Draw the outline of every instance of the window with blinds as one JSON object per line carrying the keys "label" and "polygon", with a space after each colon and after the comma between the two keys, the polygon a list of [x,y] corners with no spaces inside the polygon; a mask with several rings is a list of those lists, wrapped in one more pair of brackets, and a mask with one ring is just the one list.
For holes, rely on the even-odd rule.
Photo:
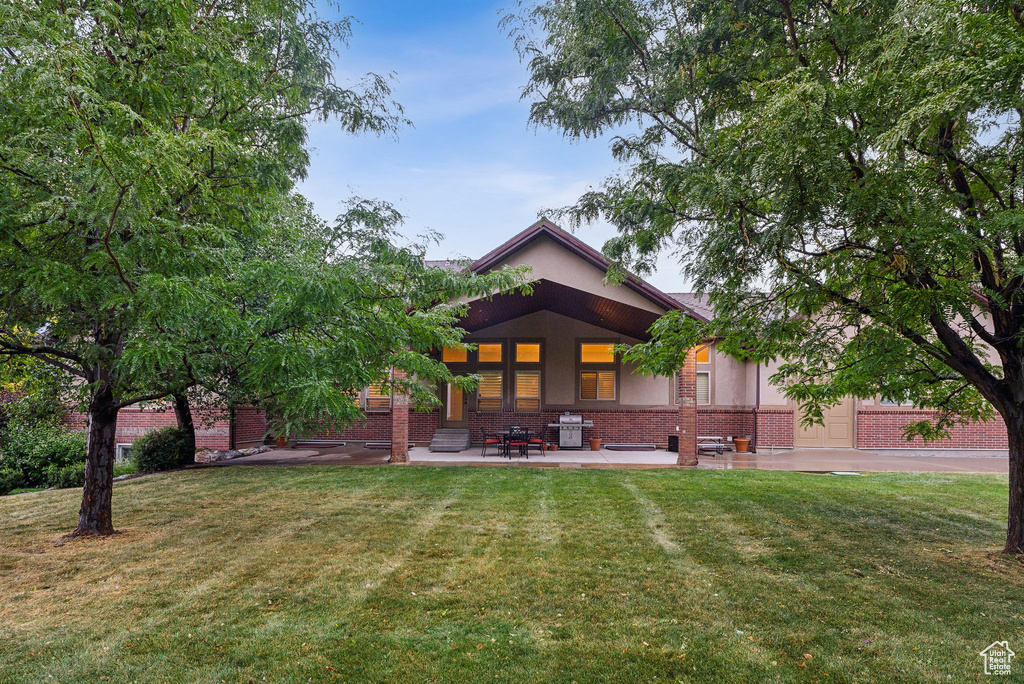
{"label": "window with blinds", "polygon": [[614,400],[616,396],[616,373],[612,371],[582,371],[580,375],[580,400]]}
{"label": "window with blinds", "polygon": [[477,389],[478,396],[477,405],[477,410],[481,412],[500,412],[503,407],[503,372],[479,372],[481,379]]}
{"label": "window with blinds", "polygon": [[698,372],[696,375],[696,400],[697,404],[710,404],[710,373],[706,372]]}
{"label": "window with blinds", "polygon": [[514,410],[517,412],[539,412],[540,408],[540,373],[535,371],[521,371],[515,373],[515,405]]}
{"label": "window with blinds", "polygon": [[365,406],[367,411],[377,411],[389,409],[391,404],[391,398],[387,390],[386,383],[381,382],[373,384],[367,388],[365,395]]}

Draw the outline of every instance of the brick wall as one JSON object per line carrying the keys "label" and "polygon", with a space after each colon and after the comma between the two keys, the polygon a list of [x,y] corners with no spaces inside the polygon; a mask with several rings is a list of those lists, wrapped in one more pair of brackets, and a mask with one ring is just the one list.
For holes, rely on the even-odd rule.
{"label": "brick wall", "polygon": [[[319,433],[312,438],[322,440],[357,441],[374,441],[387,442],[391,441],[391,432],[392,420],[390,411],[373,411],[365,414],[365,420],[347,427],[341,431],[333,430]],[[409,442],[426,443],[430,441],[439,424],[439,414],[437,410],[422,412],[411,409],[409,413]]]}
{"label": "brick wall", "polygon": [[510,411],[483,413],[470,410],[468,417],[472,441],[478,444],[481,440],[481,427],[488,432],[496,432],[505,425],[516,424],[524,426],[534,432],[544,430],[544,440],[557,441],[557,429],[546,427],[548,423],[556,423],[560,414],[567,410],[574,413],[582,413],[585,419],[594,421],[594,428],[584,430],[584,439],[599,438],[604,443],[653,443],[665,446],[669,435],[677,435],[676,428],[680,423],[678,409],[673,408],[657,409],[616,409],[598,410],[588,409],[584,411],[568,407],[559,409],[551,408],[543,410],[539,413],[517,413]]}
{"label": "brick wall", "polygon": [[734,409],[720,408],[697,408],[697,431],[700,436],[718,436],[724,438],[731,436],[748,437],[754,437],[754,415],[751,409],[741,408]]}
{"label": "brick wall", "polygon": [[[164,410],[149,408],[130,407],[119,410],[116,431],[116,443],[121,444],[129,444],[148,432],[163,427],[178,425],[173,409],[169,406]],[[221,450],[230,449],[230,421],[225,412],[205,409],[194,411],[197,447]],[[88,424],[88,416],[73,410],[64,416],[64,423],[72,429],[85,432]]]}
{"label": "brick wall", "polygon": [[756,447],[793,447],[795,427],[794,420],[794,411],[790,409],[765,409],[761,408],[755,413],[756,427]]}
{"label": "brick wall", "polygon": [[242,407],[235,410],[235,443],[237,447],[263,443],[267,435],[267,425],[265,411],[254,407]]}
{"label": "brick wall", "polygon": [[[668,435],[675,435],[680,416],[678,409],[667,407],[663,409],[629,409],[587,410],[582,412],[587,419],[595,421],[595,428],[585,430],[584,438],[597,437],[606,443],[651,443],[666,445]],[[481,442],[481,427],[492,433],[505,425],[518,424],[535,431],[545,428],[545,440],[557,440],[557,433],[544,427],[549,423],[557,422],[559,414],[567,410],[576,413],[581,411],[572,407],[545,408],[541,413],[518,413],[511,411],[481,413],[472,409],[468,409],[468,427],[474,444]],[[341,431],[333,431],[317,434],[315,439],[386,442],[391,440],[391,411],[367,413],[365,422],[353,425]],[[409,440],[416,443],[429,443],[439,424],[439,411],[427,412],[409,411]]]}
{"label": "brick wall", "polygon": [[857,415],[856,446],[863,449],[918,448],[941,449],[1008,449],[1006,429],[1002,421],[997,419],[987,422],[978,422],[954,426],[949,439],[931,442],[926,442],[917,437],[908,442],[903,433],[903,429],[907,424],[934,416],[936,412],[911,409],[885,410],[860,409]]}

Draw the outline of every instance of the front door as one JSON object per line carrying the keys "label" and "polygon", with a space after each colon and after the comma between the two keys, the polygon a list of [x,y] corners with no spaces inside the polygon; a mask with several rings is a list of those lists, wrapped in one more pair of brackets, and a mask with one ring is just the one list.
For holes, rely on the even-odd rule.
{"label": "front door", "polygon": [[468,428],[467,403],[467,396],[463,390],[449,383],[445,386],[441,397],[443,403],[441,417],[441,427],[450,428]]}

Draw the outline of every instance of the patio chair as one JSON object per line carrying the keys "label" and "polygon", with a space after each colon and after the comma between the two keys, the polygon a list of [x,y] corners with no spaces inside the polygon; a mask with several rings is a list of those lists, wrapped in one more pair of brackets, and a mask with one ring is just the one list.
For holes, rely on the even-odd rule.
{"label": "patio chair", "polygon": [[529,434],[528,430],[517,426],[512,426],[507,434],[505,443],[506,455],[511,459],[513,447],[518,448],[520,456],[525,456],[528,458],[527,450]]}
{"label": "patio chair", "polygon": [[481,453],[482,458],[486,456],[486,450],[488,446],[496,446],[499,450],[500,455],[502,441],[499,435],[492,433],[487,433],[485,429],[481,427],[481,432],[483,441]]}
{"label": "patio chair", "polygon": [[543,432],[544,428],[541,428],[538,432],[534,433],[532,432],[528,434],[527,445],[527,450],[531,448],[537,448],[544,456],[545,445],[545,441],[543,438]]}

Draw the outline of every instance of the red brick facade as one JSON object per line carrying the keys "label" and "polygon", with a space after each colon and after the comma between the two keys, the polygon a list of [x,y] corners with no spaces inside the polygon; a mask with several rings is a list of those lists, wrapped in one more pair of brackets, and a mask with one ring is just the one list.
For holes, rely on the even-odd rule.
{"label": "red brick facade", "polygon": [[727,439],[731,437],[754,437],[754,414],[752,410],[747,408],[697,408],[697,433],[702,436],[717,436]]}
{"label": "red brick facade", "polygon": [[[130,444],[146,433],[158,428],[177,425],[176,415],[169,405],[165,410],[134,407],[119,410],[116,431],[116,444]],[[198,410],[194,412],[197,447],[218,450],[225,450],[231,448],[231,422],[224,411]],[[78,431],[86,431],[89,417],[79,412],[69,412],[64,419],[65,424]]]}
{"label": "red brick facade", "polygon": [[907,424],[934,416],[936,412],[913,409],[861,409],[857,414],[856,437],[856,447],[862,449],[895,449],[904,448],[953,449],[1008,449],[1006,428],[998,417],[992,421],[959,425],[952,428],[950,438],[942,441],[926,442],[916,437],[909,442],[903,434],[903,429]]}
{"label": "red brick facade", "polygon": [[250,407],[244,407],[235,410],[234,433],[234,443],[236,448],[260,444],[264,442],[267,435],[267,426],[265,412],[261,409]]}
{"label": "red brick facade", "polygon": [[790,409],[770,409],[758,408],[755,413],[756,435],[756,446],[765,447],[776,447],[787,448],[794,446],[795,424],[794,411]]}

